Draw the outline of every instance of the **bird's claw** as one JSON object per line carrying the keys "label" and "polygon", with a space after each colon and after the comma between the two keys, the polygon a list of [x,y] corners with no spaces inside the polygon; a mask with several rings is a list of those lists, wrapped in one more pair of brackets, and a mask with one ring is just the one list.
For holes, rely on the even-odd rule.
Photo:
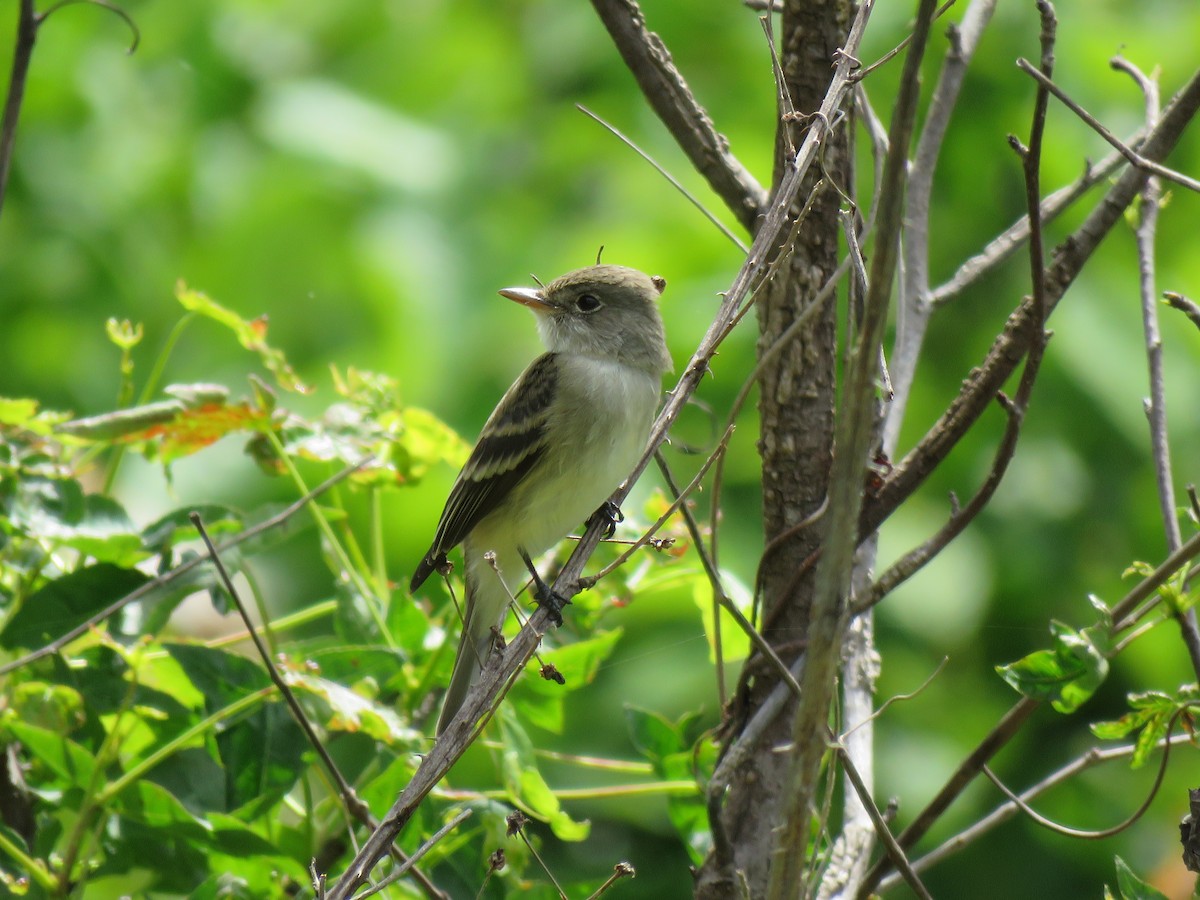
{"label": "bird's claw", "polygon": [[533,584],[532,592],[535,602],[539,607],[547,609],[550,620],[557,628],[563,625],[562,610],[572,601],[554,591],[540,576],[527,553],[521,548],[520,554],[531,576]]}
{"label": "bird's claw", "polygon": [[606,540],[612,538],[615,533],[617,524],[624,521],[624,516],[619,506],[611,500],[606,500],[593,514],[590,518],[588,524],[595,522],[600,522],[604,530],[602,536]]}

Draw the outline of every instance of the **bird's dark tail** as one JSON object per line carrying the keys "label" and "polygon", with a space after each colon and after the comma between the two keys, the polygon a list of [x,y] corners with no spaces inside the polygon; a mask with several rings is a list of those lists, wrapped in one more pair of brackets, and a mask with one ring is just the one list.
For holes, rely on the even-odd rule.
{"label": "bird's dark tail", "polygon": [[474,579],[468,575],[466,582],[466,616],[451,678],[438,720],[436,734],[440,736],[460,709],[471,686],[477,681],[490,648],[492,639],[490,625],[479,634],[473,634],[480,629],[473,627],[478,608]]}

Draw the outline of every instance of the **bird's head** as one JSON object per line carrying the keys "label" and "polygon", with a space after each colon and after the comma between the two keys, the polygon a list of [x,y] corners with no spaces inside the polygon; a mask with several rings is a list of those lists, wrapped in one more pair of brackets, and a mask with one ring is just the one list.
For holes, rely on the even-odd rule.
{"label": "bird's head", "polygon": [[570,272],[539,288],[507,288],[499,291],[500,295],[529,307],[537,314],[538,329],[549,351],[609,359],[659,375],[672,368],[657,302],[666,285],[665,278],[647,275],[635,269],[614,265],[595,265]]}

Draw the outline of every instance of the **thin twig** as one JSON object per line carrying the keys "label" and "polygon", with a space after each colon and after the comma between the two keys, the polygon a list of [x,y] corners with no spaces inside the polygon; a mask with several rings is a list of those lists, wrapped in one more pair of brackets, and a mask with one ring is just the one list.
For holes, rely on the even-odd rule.
{"label": "thin twig", "polygon": [[635,0],[592,0],[592,4],[648,102],[697,170],[747,230],[752,233],[757,230],[760,211],[768,204],[767,193],[748,170],[730,152],[727,139],[717,131],[710,117],[694,96],[659,36],[648,30],[643,13]]}
{"label": "thin twig", "polygon": [[699,487],[709,469],[718,458],[725,453],[734,428],[730,426],[725,431],[714,450],[710,453],[686,487],[681,491],[677,491],[675,498],[664,512],[624,551],[614,560],[593,575],[581,578],[579,584],[581,589],[589,589],[605,577],[622,566],[639,550],[651,542],[653,538],[671,517],[682,508],[686,501]]}
{"label": "thin twig", "polygon": [[1166,291],[1163,295],[1169,306],[1182,312],[1200,329],[1200,306],[1182,294],[1171,291]]}
{"label": "thin twig", "polygon": [[[13,671],[37,660],[57,652],[129,604],[173,583],[206,561],[198,556],[162,574],[114,602],[79,625],[40,648],[0,666],[0,675]],[[308,503],[374,460],[374,456],[368,456],[357,463],[344,469],[316,487],[280,512],[226,540],[216,548],[223,553],[278,526],[306,507]]]}
{"label": "thin twig", "polygon": [[[906,850],[915,845],[941,817],[948,807],[976,777],[983,767],[1020,729],[1028,718],[1041,704],[1037,701],[1023,696],[1000,720],[959,766],[935,796],[897,838],[899,845]],[[873,895],[882,876],[888,867],[888,860],[884,858],[876,862],[868,873],[858,891],[857,900],[866,900]]]}
{"label": "thin twig", "polygon": [[[853,77],[855,81],[861,81],[873,72],[890,61],[907,47],[911,39],[910,34],[876,61],[857,70]],[[953,6],[956,0],[947,0],[936,12],[934,18],[938,19]]]}
{"label": "thin twig", "polygon": [[624,143],[645,160],[694,206],[712,224],[744,254],[748,249],[744,242],[735,234],[709,210],[705,207],[701,201],[685,187],[660,164],[616,127],[583,105],[577,103],[576,108],[599,124]]}
{"label": "thin twig", "polygon": [[[991,241],[979,252],[962,263],[951,278],[929,292],[929,303],[936,308],[950,302],[999,266],[1021,248],[1029,233],[1029,219],[1024,215]],[[1124,165],[1124,157],[1114,151],[1094,165],[1085,160],[1084,171],[1078,180],[1047,195],[1040,206],[1043,223],[1050,223],[1099,183],[1105,182],[1119,168]],[[1130,142],[1135,144],[1145,136],[1139,131]]]}
{"label": "thin twig", "polygon": [[943,657],[933,672],[913,691],[892,695],[876,709],[869,719],[861,721],[843,731],[839,738],[840,741],[845,741],[847,737],[868,722],[879,718],[894,704],[914,699],[924,692],[933,681],[945,669],[950,657]]}
{"label": "thin twig", "polygon": [[432,848],[473,813],[471,808],[462,808],[454,817],[422,844],[413,854],[402,861],[399,866],[376,885],[358,896],[359,900],[375,895],[401,878]]}
{"label": "thin twig", "polygon": [[1048,78],[1041,73],[1026,60],[1022,58],[1017,60],[1017,67],[1029,74],[1095,131],[1133,165],[1147,173],[1157,175],[1190,190],[1200,192],[1200,182],[1167,167],[1137,152],[1125,144]]}
{"label": "thin twig", "polygon": [[882,445],[884,454],[890,458],[895,452],[929,321],[934,308],[929,289],[930,217],[934,179],[941,150],[971,61],[994,12],[997,0],[973,0],[966,10],[961,25],[948,28],[949,44],[927,109],[910,168],[906,200],[904,241],[901,249],[902,259],[896,304],[896,332],[891,355],[893,397],[885,415]]}
{"label": "thin twig", "polygon": [[[318,735],[291,688],[279,671],[266,644],[250,618],[248,611],[220,557],[220,550],[214,545],[198,512],[191,512],[189,519],[198,532],[226,590],[240,615],[273,683],[284,699],[293,717],[335,784],[344,806],[354,820],[369,828],[378,827],[369,807],[358,795],[342,774]],[[397,880],[410,869],[430,897],[446,897],[412,864],[443,836],[441,832],[411,858],[393,845],[392,852],[401,867],[385,884]],[[469,815],[470,810],[464,810],[465,815],[461,815],[452,825]]]}
{"label": "thin twig", "polygon": [[[1148,178],[1142,193],[1138,221],[1135,231],[1139,264],[1139,282],[1144,338],[1149,376],[1150,395],[1145,404],[1160,508],[1168,553],[1177,550],[1182,540],[1176,505],[1169,445],[1162,343],[1159,328],[1157,290],[1155,284],[1155,249],[1161,190],[1158,179]],[[1154,79],[1145,75],[1137,66],[1118,55],[1109,62],[1111,66],[1130,75],[1144,95],[1146,127],[1154,127],[1160,115],[1158,85]],[[1193,670],[1200,680],[1200,628],[1194,607],[1183,611],[1171,610],[1191,659]]]}
{"label": "thin twig", "polygon": [[298,725],[304,733],[310,745],[319,757],[336,785],[344,803],[354,818],[370,817],[369,809],[346,780],[331,757],[290,687],[280,673],[262,637],[256,628],[243,601],[222,561],[219,551],[210,537],[199,513],[191,512],[189,519],[198,532],[225,588],[246,627],[272,682],[279,691]]}
{"label": "thin twig", "polygon": [[0,120],[0,212],[3,207],[14,148],[17,128],[33,49],[35,45],[39,20],[35,10],[33,0],[20,0],[9,84],[4,107],[3,116]]}
{"label": "thin twig", "polygon": [[[963,830],[920,858],[912,861],[913,870],[922,872],[968,846],[1004,822],[1009,820],[1020,811],[1016,803],[1007,800],[974,824]],[[1102,763],[1131,756],[1138,750],[1136,743],[1118,747],[1103,749],[1094,747],[1024,791],[1019,796],[1021,800],[1027,803],[1049,790],[1073,778],[1080,773]],[[901,880],[898,874],[890,874],[879,883],[879,893],[885,893]],[[1160,740],[1156,746],[1163,749],[1167,743],[1173,744],[1191,742],[1190,735],[1182,734]]]}
{"label": "thin twig", "polygon": [[[1037,824],[1058,834],[1078,839],[1097,840],[1111,837],[1126,830],[1145,814],[1158,792],[1165,774],[1169,755],[1170,742],[1164,744],[1164,750],[1155,779],[1144,801],[1129,817],[1112,827],[1100,830],[1083,830],[1061,825],[1036,812],[1029,805],[1013,792],[985,765],[981,770],[995,786],[1028,817]],[[1171,729],[1179,714],[1178,711],[1171,721]]]}
{"label": "thin twig", "polygon": [[866,786],[858,769],[846,748],[838,742],[834,745],[847,777],[873,824],[877,835],[883,844],[889,858],[903,879],[920,899],[932,900],[932,896],[920,879],[895,837]]}
{"label": "thin twig", "polygon": [[1189,562],[1200,553],[1200,532],[1189,539],[1176,551],[1168,555],[1166,559],[1132,589],[1118,602],[1112,606],[1111,613],[1113,621],[1112,632],[1117,633],[1131,626],[1156,605],[1157,601],[1144,608],[1138,608],[1143,601],[1153,596],[1160,586],[1164,584]]}

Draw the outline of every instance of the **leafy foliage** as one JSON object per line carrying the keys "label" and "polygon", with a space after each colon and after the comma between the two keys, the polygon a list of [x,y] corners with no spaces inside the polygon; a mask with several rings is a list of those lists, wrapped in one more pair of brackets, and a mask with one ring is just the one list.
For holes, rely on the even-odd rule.
{"label": "leafy foliage", "polygon": [[[302,487],[299,467],[357,467],[350,482],[378,503],[385,493],[415,485],[436,463],[462,463],[466,447],[453,431],[425,411],[401,405],[394,380],[353,368],[333,375],[337,401],[313,420],[280,406],[273,389],[256,381],[252,399],[231,403],[227,389],[207,384],[164,389],[171,398],[77,419],[40,410],[34,401],[0,399],[0,462],[4,475],[0,523],[4,615],[0,644],[8,652],[0,740],[25,762],[6,821],[24,824],[0,830],[0,848],[17,868],[4,874],[11,887],[30,879],[46,896],[65,895],[80,883],[90,891],[133,890],[211,896],[284,897],[308,882],[308,861],[318,855],[332,867],[347,845],[340,836],[343,819],[326,773],[259,660],[211,643],[176,638],[170,616],[187,595],[207,591],[219,612],[229,609],[223,587],[195,549],[195,514],[222,543],[225,565],[250,574],[257,556],[304,530],[275,528],[254,537],[254,525],[268,513],[213,504],[173,508],[140,528],[114,495],[88,489],[92,472],[107,457],[109,484],[127,449],[165,468],[233,433],[250,433],[246,453],[268,474],[288,473]],[[278,669],[334,757],[348,766],[381,813],[412,772],[407,760],[427,742],[421,726],[432,710],[426,700],[448,677],[447,632],[452,605],[423,603],[395,593],[344,526],[348,510],[335,498],[335,506],[312,509],[340,599],[290,616],[299,624],[332,615],[337,638],[270,628]],[[586,841],[590,827],[567,814],[541,772],[525,724],[561,731],[565,695],[587,685],[621,638],[617,628],[546,651],[568,688],[530,676],[517,684],[512,705],[501,708],[497,765],[507,801],[548,826],[558,841]],[[263,323],[245,320],[203,295],[180,289],[185,309],[218,319],[263,361],[282,390],[302,389],[282,354],[266,343]],[[492,833],[509,810],[485,803],[478,830]],[[505,878],[516,878],[530,858],[519,850],[509,854]],[[139,328],[109,329],[132,352]],[[136,354],[123,355],[122,370],[132,373]]]}

